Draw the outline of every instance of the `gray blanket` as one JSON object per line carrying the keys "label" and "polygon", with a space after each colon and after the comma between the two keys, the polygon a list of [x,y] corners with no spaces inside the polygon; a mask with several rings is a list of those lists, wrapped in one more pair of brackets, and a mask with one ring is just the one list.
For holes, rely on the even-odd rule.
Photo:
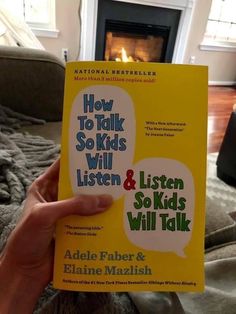
{"label": "gray blanket", "polygon": [[[59,156],[60,151],[60,147],[52,142],[41,137],[28,134],[24,134],[17,131],[20,127],[30,124],[41,124],[46,123],[42,120],[36,119],[15,112],[0,105],[0,251],[2,250],[10,233],[15,226],[23,210],[23,203],[26,196],[26,192],[31,183]],[[38,309],[55,294],[54,290],[48,287],[39,302]]]}
{"label": "gray blanket", "polygon": [[[208,161],[209,165],[208,178],[208,191],[206,235],[206,260],[205,264],[206,278],[206,290],[203,294],[189,293],[160,293],[156,292],[108,293],[85,293],[58,291],[48,286],[39,301],[35,309],[35,313],[46,313],[51,314],[61,313],[72,314],[79,313],[83,314],[100,313],[141,313],[145,314],[160,313],[166,313],[179,314],[184,313],[198,314],[219,313],[230,314],[236,312],[236,241],[236,226],[235,222],[236,214],[236,197],[234,188],[229,187],[216,178],[215,171],[215,163],[216,155],[210,155]],[[4,246],[7,238],[14,227],[21,213],[27,189],[33,180],[51,164],[57,157],[60,151],[60,147],[52,142],[41,137],[21,133],[16,130],[23,125],[31,123],[35,124],[44,123],[43,121],[22,115],[0,106],[0,251]]]}
{"label": "gray blanket", "polygon": [[229,186],[217,178],[216,173],[216,165],[217,153],[208,155],[207,188],[206,223],[206,230],[205,243],[206,247],[205,258],[205,271],[206,281],[204,293],[179,293],[178,295],[186,314],[232,314],[236,313],[236,189]]}
{"label": "gray blanket", "polygon": [[0,106],[0,250],[2,249],[9,234],[14,227],[17,220],[22,210],[22,203],[25,198],[27,189],[34,179],[40,175],[57,157],[59,155],[60,147],[52,142],[44,139],[40,137],[32,136],[29,134],[24,134],[17,132],[17,129],[24,125],[32,123],[42,124],[44,121],[18,114],[7,108]]}
{"label": "gray blanket", "polygon": [[[10,233],[15,226],[23,210],[23,203],[26,196],[26,192],[29,186],[58,156],[60,152],[60,146],[51,141],[38,136],[33,136],[27,133],[22,133],[17,130],[21,127],[30,124],[42,124],[46,122],[32,118],[13,111],[0,105],[0,251],[2,250]],[[78,313],[138,313],[128,294],[124,293],[111,294],[105,293],[84,293],[56,291],[49,285],[39,300],[34,312],[37,313]]]}

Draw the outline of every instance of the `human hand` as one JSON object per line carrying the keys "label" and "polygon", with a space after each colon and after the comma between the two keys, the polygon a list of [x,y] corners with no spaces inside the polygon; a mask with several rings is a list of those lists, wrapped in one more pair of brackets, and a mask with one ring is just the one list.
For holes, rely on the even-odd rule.
{"label": "human hand", "polygon": [[[105,211],[112,203],[112,198],[107,195],[92,196],[84,195],[77,196],[67,200],[57,201],[57,191],[59,171],[59,159],[42,175],[33,183],[29,189],[25,203],[23,216],[10,236],[4,249],[0,257],[0,304],[5,291],[11,300],[12,305],[12,298],[19,305],[20,301],[19,294],[28,292],[26,303],[24,308],[24,312],[20,312],[18,307],[18,313],[30,313],[33,309],[34,305],[45,286],[49,283],[52,277],[54,249],[54,241],[53,237],[57,220],[66,216],[74,214],[83,215],[92,215]],[[3,312],[0,305],[0,313]],[[17,286],[18,292],[14,291]]]}

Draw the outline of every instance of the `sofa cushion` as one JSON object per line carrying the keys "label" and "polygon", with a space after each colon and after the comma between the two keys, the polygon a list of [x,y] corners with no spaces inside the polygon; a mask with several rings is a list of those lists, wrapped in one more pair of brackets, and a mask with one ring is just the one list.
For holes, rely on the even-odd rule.
{"label": "sofa cushion", "polygon": [[205,248],[209,248],[209,247],[218,245],[224,243],[234,241],[236,238],[236,223],[231,217],[225,210],[222,205],[213,199],[208,196],[207,198],[206,215],[206,227],[205,232],[206,230],[205,241]]}
{"label": "sofa cushion", "polygon": [[60,144],[61,140],[61,131],[62,123],[60,122],[47,122],[47,123],[40,125],[30,125],[22,127],[21,127],[19,131],[22,132],[27,132],[32,135],[37,136],[41,136],[45,138],[46,139],[53,140],[56,144]]}
{"label": "sofa cushion", "polygon": [[10,47],[0,46],[0,67],[1,71],[0,80],[0,104],[27,115],[42,119],[49,121],[59,121],[62,117],[62,113],[64,86],[64,81],[65,71],[64,64],[55,56],[43,50],[15,47]]}

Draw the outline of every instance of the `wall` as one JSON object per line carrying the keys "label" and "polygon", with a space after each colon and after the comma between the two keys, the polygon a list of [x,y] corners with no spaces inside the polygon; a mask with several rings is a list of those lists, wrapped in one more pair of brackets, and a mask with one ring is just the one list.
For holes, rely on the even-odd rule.
{"label": "wall", "polygon": [[[187,46],[184,59],[184,63],[189,63],[190,56],[195,56],[196,60],[196,64],[209,65],[209,80],[223,84],[229,82],[236,82],[236,52],[233,53],[229,52],[221,52],[203,51],[199,49],[199,45],[202,41],[210,8],[211,4],[211,0],[196,0],[196,8],[195,8]],[[56,27],[59,29],[60,33],[58,38],[44,38],[40,37],[39,39],[47,50],[55,54],[61,59],[61,48],[69,48],[69,60],[76,60],[78,56],[79,48],[80,26],[78,14],[78,9],[80,4],[80,0],[56,0]]]}
{"label": "wall", "polygon": [[236,84],[236,52],[226,52],[206,51],[200,50],[199,45],[202,41],[205,30],[209,12],[211,4],[211,0],[196,0],[196,6],[194,12],[187,48],[185,53],[184,62],[189,63],[190,56],[195,56],[196,64],[209,65],[209,82],[216,84],[225,84],[235,82]]}
{"label": "wall", "polygon": [[38,37],[38,38],[45,48],[48,51],[56,55],[61,59],[61,52],[62,48],[69,48],[69,60],[76,60],[79,52],[80,25],[78,11],[80,3],[80,0],[56,0],[56,27],[60,32],[58,38],[52,38]]}

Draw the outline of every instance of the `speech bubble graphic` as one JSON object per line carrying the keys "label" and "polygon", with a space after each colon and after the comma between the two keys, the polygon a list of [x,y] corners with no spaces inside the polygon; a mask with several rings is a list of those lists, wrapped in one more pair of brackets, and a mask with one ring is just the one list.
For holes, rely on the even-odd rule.
{"label": "speech bubble graphic", "polygon": [[195,194],[193,177],[189,169],[182,163],[176,160],[161,158],[145,159],[135,164],[133,168],[133,178],[127,176],[127,180],[135,181],[135,189],[127,190],[125,197],[124,224],[126,234],[130,242],[144,249],[163,252],[175,252],[178,256],[185,257],[184,249],[190,240],[192,233],[194,215]]}
{"label": "speech bubble graphic", "polygon": [[72,189],[74,194],[84,193],[85,194],[94,194],[107,193],[113,196],[115,200],[124,194],[122,184],[125,177],[125,164],[128,168],[132,165],[134,152],[136,126],[135,121],[134,108],[132,100],[125,90],[118,87],[107,85],[94,85],[83,90],[76,96],[72,106],[69,125],[69,149],[70,153],[69,158],[70,178]]}

